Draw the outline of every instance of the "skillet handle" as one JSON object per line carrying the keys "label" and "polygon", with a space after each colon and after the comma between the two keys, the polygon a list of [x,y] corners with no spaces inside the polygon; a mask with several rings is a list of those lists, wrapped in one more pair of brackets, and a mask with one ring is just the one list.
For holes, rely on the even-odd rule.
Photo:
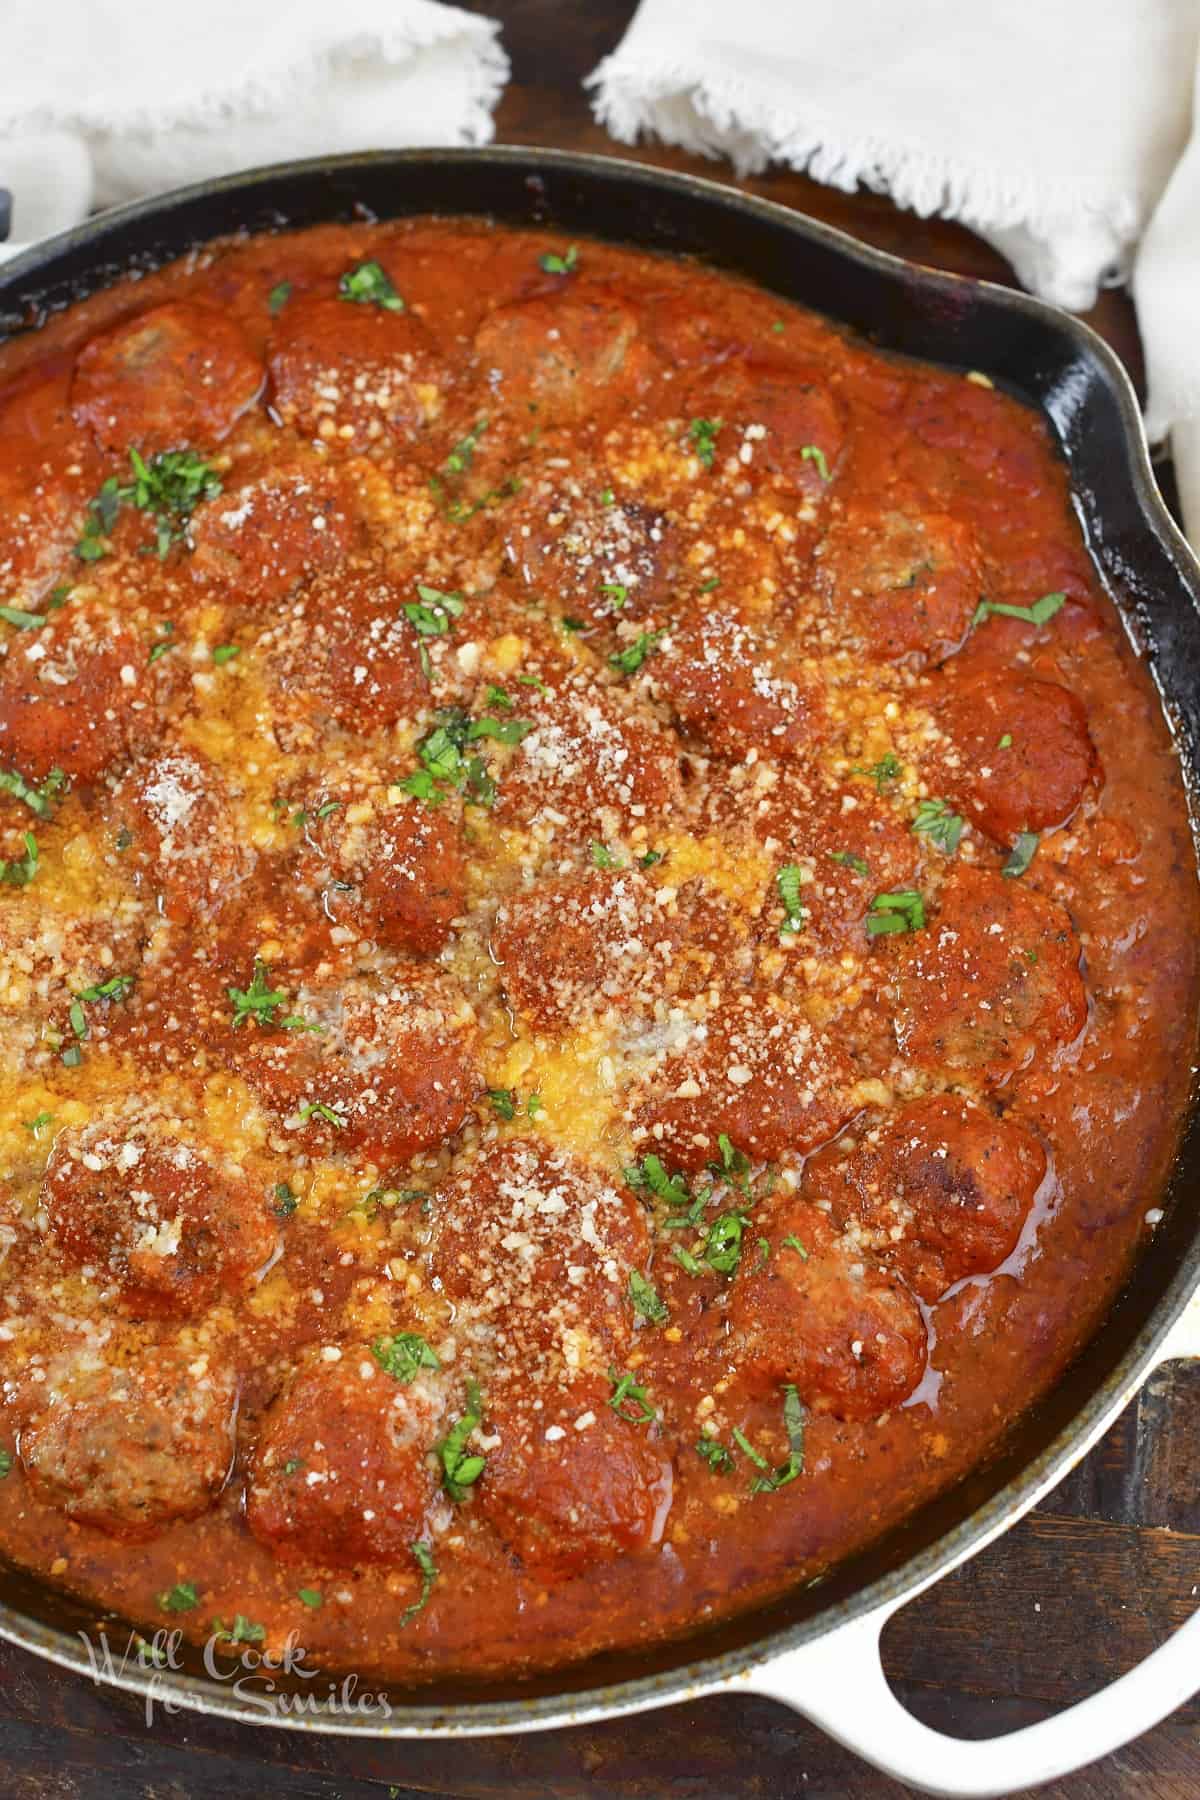
{"label": "skillet handle", "polygon": [[[1134,1740],[1200,1691],[1200,1611],[1141,1663],[1106,1688],[1044,1722],[978,1742],[949,1737],[917,1721],[900,1703],[883,1675],[879,1637],[888,1619],[915,1595],[911,1592],[751,1672],[748,1685],[755,1692],[783,1702],[879,1769],[918,1790],[950,1800],[987,1800],[1020,1792],[1075,1771]],[[1200,1301],[1194,1300],[1167,1338],[1152,1368],[1179,1358],[1200,1357]]]}

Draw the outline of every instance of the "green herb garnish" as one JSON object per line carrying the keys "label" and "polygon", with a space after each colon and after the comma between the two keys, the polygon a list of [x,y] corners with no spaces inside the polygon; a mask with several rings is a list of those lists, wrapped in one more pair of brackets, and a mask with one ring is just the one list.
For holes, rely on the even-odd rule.
{"label": "green herb garnish", "polygon": [[444,635],[449,632],[452,620],[462,615],[465,603],[461,594],[443,592],[433,587],[417,583],[418,602],[407,602],[403,608],[405,615],[420,635]]}
{"label": "green herb garnish", "polygon": [[54,804],[66,785],[66,777],[61,769],[53,768],[40,787],[33,786],[18,771],[0,769],[0,793],[7,793],[27,806],[38,817],[44,820],[52,816]]}
{"label": "green herb garnish", "polygon": [[801,452],[801,460],[812,460],[816,466],[819,475],[823,482],[830,482],[831,475],[824,452],[817,446],[809,444],[802,447]]}
{"label": "green herb garnish", "polygon": [[912,832],[925,836],[938,848],[950,856],[956,855],[966,821],[959,815],[950,810],[945,801],[933,799],[921,801],[912,824]]}
{"label": "green herb garnish", "polygon": [[915,890],[900,890],[877,895],[870,903],[870,915],[866,921],[869,936],[889,935],[916,931],[925,925],[924,898]]}
{"label": "green herb garnish", "polygon": [[410,1550],[421,1572],[422,1584],[418,1599],[407,1607],[399,1619],[398,1628],[403,1630],[418,1613],[422,1611],[429,1599],[438,1578],[438,1571],[431,1549],[423,1542],[419,1540],[410,1545]]}
{"label": "green herb garnish", "polygon": [[649,1404],[647,1390],[639,1383],[633,1374],[620,1372],[610,1365],[608,1376],[613,1385],[613,1391],[606,1404],[622,1419],[634,1424],[645,1424],[654,1421],[658,1415]]}
{"label": "green herb garnish", "polygon": [[696,455],[705,468],[711,470],[714,462],[716,449],[716,438],[724,423],[722,419],[692,418],[688,430],[688,435]]}
{"label": "green herb garnish", "polygon": [[371,1346],[371,1353],[380,1367],[402,1385],[411,1383],[423,1368],[438,1370],[442,1366],[437,1355],[422,1335],[410,1332],[401,1332],[390,1337],[376,1340]]}
{"label": "green herb garnish", "polygon": [[869,865],[863,858],[848,852],[830,852],[830,857],[834,862],[851,869],[858,874],[865,877],[869,874]]}
{"label": "green herb garnish", "polygon": [[635,674],[642,666],[650,654],[654,653],[665,634],[665,628],[650,632],[642,632],[633,643],[622,651],[609,656],[608,661],[611,666],[620,673],[627,675]]}
{"label": "green herb garnish", "polygon": [[854,766],[850,773],[862,775],[874,782],[878,793],[882,793],[884,786],[898,778],[903,771],[903,766],[893,752],[889,751],[875,764],[869,767]]}
{"label": "green herb garnish", "polygon": [[664,1324],[669,1317],[669,1310],[653,1286],[637,1269],[630,1271],[628,1282],[628,1294],[635,1311],[650,1323],[656,1325]]}
{"label": "green herb garnish", "polygon": [[715,1474],[723,1474],[731,1472],[735,1466],[735,1459],[731,1451],[716,1438],[702,1437],[697,1441],[695,1448],[698,1454],[708,1465],[711,1472]]}
{"label": "green herb garnish", "polygon": [[579,250],[577,244],[571,244],[564,256],[551,252],[546,252],[539,257],[539,266],[545,273],[557,275],[568,275],[574,271],[579,261]]}
{"label": "green herb garnish", "polygon": [[1001,870],[1002,877],[1017,878],[1024,874],[1031,864],[1039,845],[1039,834],[1026,831],[1018,834],[1011,848],[1010,853]]}
{"label": "green herb garnish", "polygon": [[451,1499],[459,1503],[466,1498],[469,1490],[484,1471],[486,1460],[483,1455],[467,1453],[466,1446],[469,1439],[482,1422],[482,1405],[479,1387],[471,1377],[466,1380],[467,1410],[451,1427],[447,1435],[435,1449],[442,1467],[444,1488]]}
{"label": "green herb garnish", "polygon": [[273,316],[277,316],[286,304],[293,290],[293,284],[289,280],[284,280],[275,285],[270,291],[267,298],[268,311]]}
{"label": "green herb garnish", "polygon": [[782,934],[794,934],[800,932],[805,924],[806,912],[801,896],[801,886],[804,872],[797,864],[788,863],[777,872],[776,883],[785,911],[785,920],[780,929]]}
{"label": "green herb garnish", "polygon": [[194,1582],[179,1582],[169,1589],[159,1593],[156,1602],[160,1610],[172,1613],[180,1613],[193,1610],[198,1604],[198,1592]]}
{"label": "green herb garnish", "polygon": [[35,878],[39,864],[39,855],[36,837],[28,831],[23,836],[25,855],[18,859],[0,859],[0,885],[7,885],[17,887],[29,885]]}
{"label": "green herb garnish", "polygon": [[1044,595],[1028,606],[1013,605],[981,599],[972,618],[972,626],[977,626],[991,616],[1009,617],[1041,627],[1055,617],[1065,603],[1067,595],[1061,591]]}
{"label": "green herb garnish", "polygon": [[369,260],[342,274],[338,284],[338,293],[343,299],[354,303],[376,305],[387,311],[398,313],[405,311],[405,302],[395,289],[390,279],[378,261]]}

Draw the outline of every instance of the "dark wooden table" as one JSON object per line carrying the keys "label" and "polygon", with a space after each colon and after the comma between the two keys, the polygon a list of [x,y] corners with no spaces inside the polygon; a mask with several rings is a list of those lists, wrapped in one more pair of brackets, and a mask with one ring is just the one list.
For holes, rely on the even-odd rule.
{"label": "dark wooden table", "polygon": [[[342,1741],[266,1731],[180,1715],[145,1726],[138,1701],[94,1687],[0,1644],[0,1797],[17,1800],[220,1800],[242,1793],[277,1800],[407,1800],[418,1795],[594,1800],[790,1800],[798,1796],[886,1800],[904,1793],[776,1704],[745,1697],[708,1701],[594,1728],[448,1745]],[[982,1737],[1033,1722],[1097,1690],[1136,1662],[1189,1616],[1200,1579],[1200,1373],[1175,1365],[1155,1380],[1080,1469],[1008,1536],[905,1610],[884,1634],[886,1671],[903,1700],[924,1722],[966,1737]],[[630,0],[590,0],[586,7],[549,0],[485,0],[474,9],[502,17],[515,74],[497,119],[500,140],[602,150],[614,148],[591,119],[579,82],[618,38],[633,9]],[[1012,274],[994,252],[964,229],[903,214],[878,196],[840,194],[782,171],[744,185],[922,262],[1004,281]],[[1141,1741],[1093,1768],[1041,1791],[1048,1800],[1196,1800],[1200,1793],[1200,1702],[1194,1702]],[[1091,316],[1140,380],[1141,358],[1132,311],[1124,294],[1109,290]],[[633,155],[728,178],[727,169],[646,147]]]}

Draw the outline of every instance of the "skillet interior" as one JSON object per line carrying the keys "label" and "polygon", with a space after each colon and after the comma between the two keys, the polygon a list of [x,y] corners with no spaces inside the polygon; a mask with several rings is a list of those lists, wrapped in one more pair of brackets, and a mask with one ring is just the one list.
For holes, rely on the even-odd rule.
{"label": "skillet interior", "polygon": [[[1110,351],[1086,328],[1037,302],[995,287],[915,268],[784,210],[705,182],[608,160],[537,151],[383,153],[307,163],[226,180],[124,210],[14,261],[0,278],[0,336],[19,331],[124,274],[157,266],[214,236],[360,217],[426,213],[490,215],[509,225],[536,224],[705,259],[855,328],[881,347],[950,366],[982,370],[1047,415],[1064,454],[1089,548],[1136,642],[1145,650],[1174,730],[1189,791],[1195,791],[1200,755],[1200,571],[1165,512],[1150,473],[1133,392]],[[1000,1454],[818,1587],[802,1590],[685,1643],[601,1658],[563,1674],[513,1686],[424,1688],[412,1706],[393,1694],[394,1730],[480,1730],[569,1719],[583,1705],[642,1706],[744,1669],[748,1662],[805,1640],[913,1586],[992,1533],[1037,1488],[1070,1466],[1089,1427],[1136,1378],[1200,1279],[1200,1228],[1186,1204],[1200,1177],[1200,1115],[1193,1105],[1171,1185],[1175,1205],[1141,1258],[1120,1301],[1080,1361],[1011,1435]],[[95,1617],[18,1572],[0,1575],[0,1634],[73,1666],[89,1667],[76,1631]],[[256,1719],[263,1715],[205,1676],[198,1661],[186,1676],[155,1678],[191,1705]],[[341,1730],[386,1731],[377,1716],[337,1720]],[[123,1685],[143,1686],[147,1678],[132,1667]]]}

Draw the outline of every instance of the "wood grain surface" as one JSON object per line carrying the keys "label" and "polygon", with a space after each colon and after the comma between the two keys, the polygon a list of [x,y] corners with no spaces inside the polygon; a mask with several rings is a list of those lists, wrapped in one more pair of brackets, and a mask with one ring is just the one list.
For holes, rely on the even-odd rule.
{"label": "wood grain surface", "polygon": [[[160,1713],[148,1730],[140,1704],[0,1644],[0,1796],[5,1800],[214,1800],[245,1794],[269,1800],[404,1800],[421,1795],[483,1800],[817,1800],[888,1800],[907,1791],[874,1772],[777,1704],[745,1697],[708,1701],[595,1727],[452,1744],[351,1742]],[[894,1618],[884,1637],[885,1667],[899,1696],[924,1722],[963,1737],[984,1737],[1040,1719],[1098,1689],[1134,1664],[1191,1614],[1200,1584],[1200,1371],[1176,1364],[1158,1376],[1081,1467],[1009,1535]],[[729,169],[651,147],[623,152],[594,125],[579,84],[617,39],[633,10],[629,0],[488,0],[471,8],[501,18],[515,74],[497,117],[499,140],[621,153],[730,180]],[[773,172],[743,185],[918,261],[991,279],[1012,280],[997,253],[960,227],[916,219],[872,194],[842,195],[789,172]],[[1200,1702],[1193,1702],[1151,1734],[1092,1768],[1040,1791],[1049,1800],[1200,1800]],[[1090,316],[1141,382],[1141,358],[1132,310],[1124,292],[1108,290]]]}

